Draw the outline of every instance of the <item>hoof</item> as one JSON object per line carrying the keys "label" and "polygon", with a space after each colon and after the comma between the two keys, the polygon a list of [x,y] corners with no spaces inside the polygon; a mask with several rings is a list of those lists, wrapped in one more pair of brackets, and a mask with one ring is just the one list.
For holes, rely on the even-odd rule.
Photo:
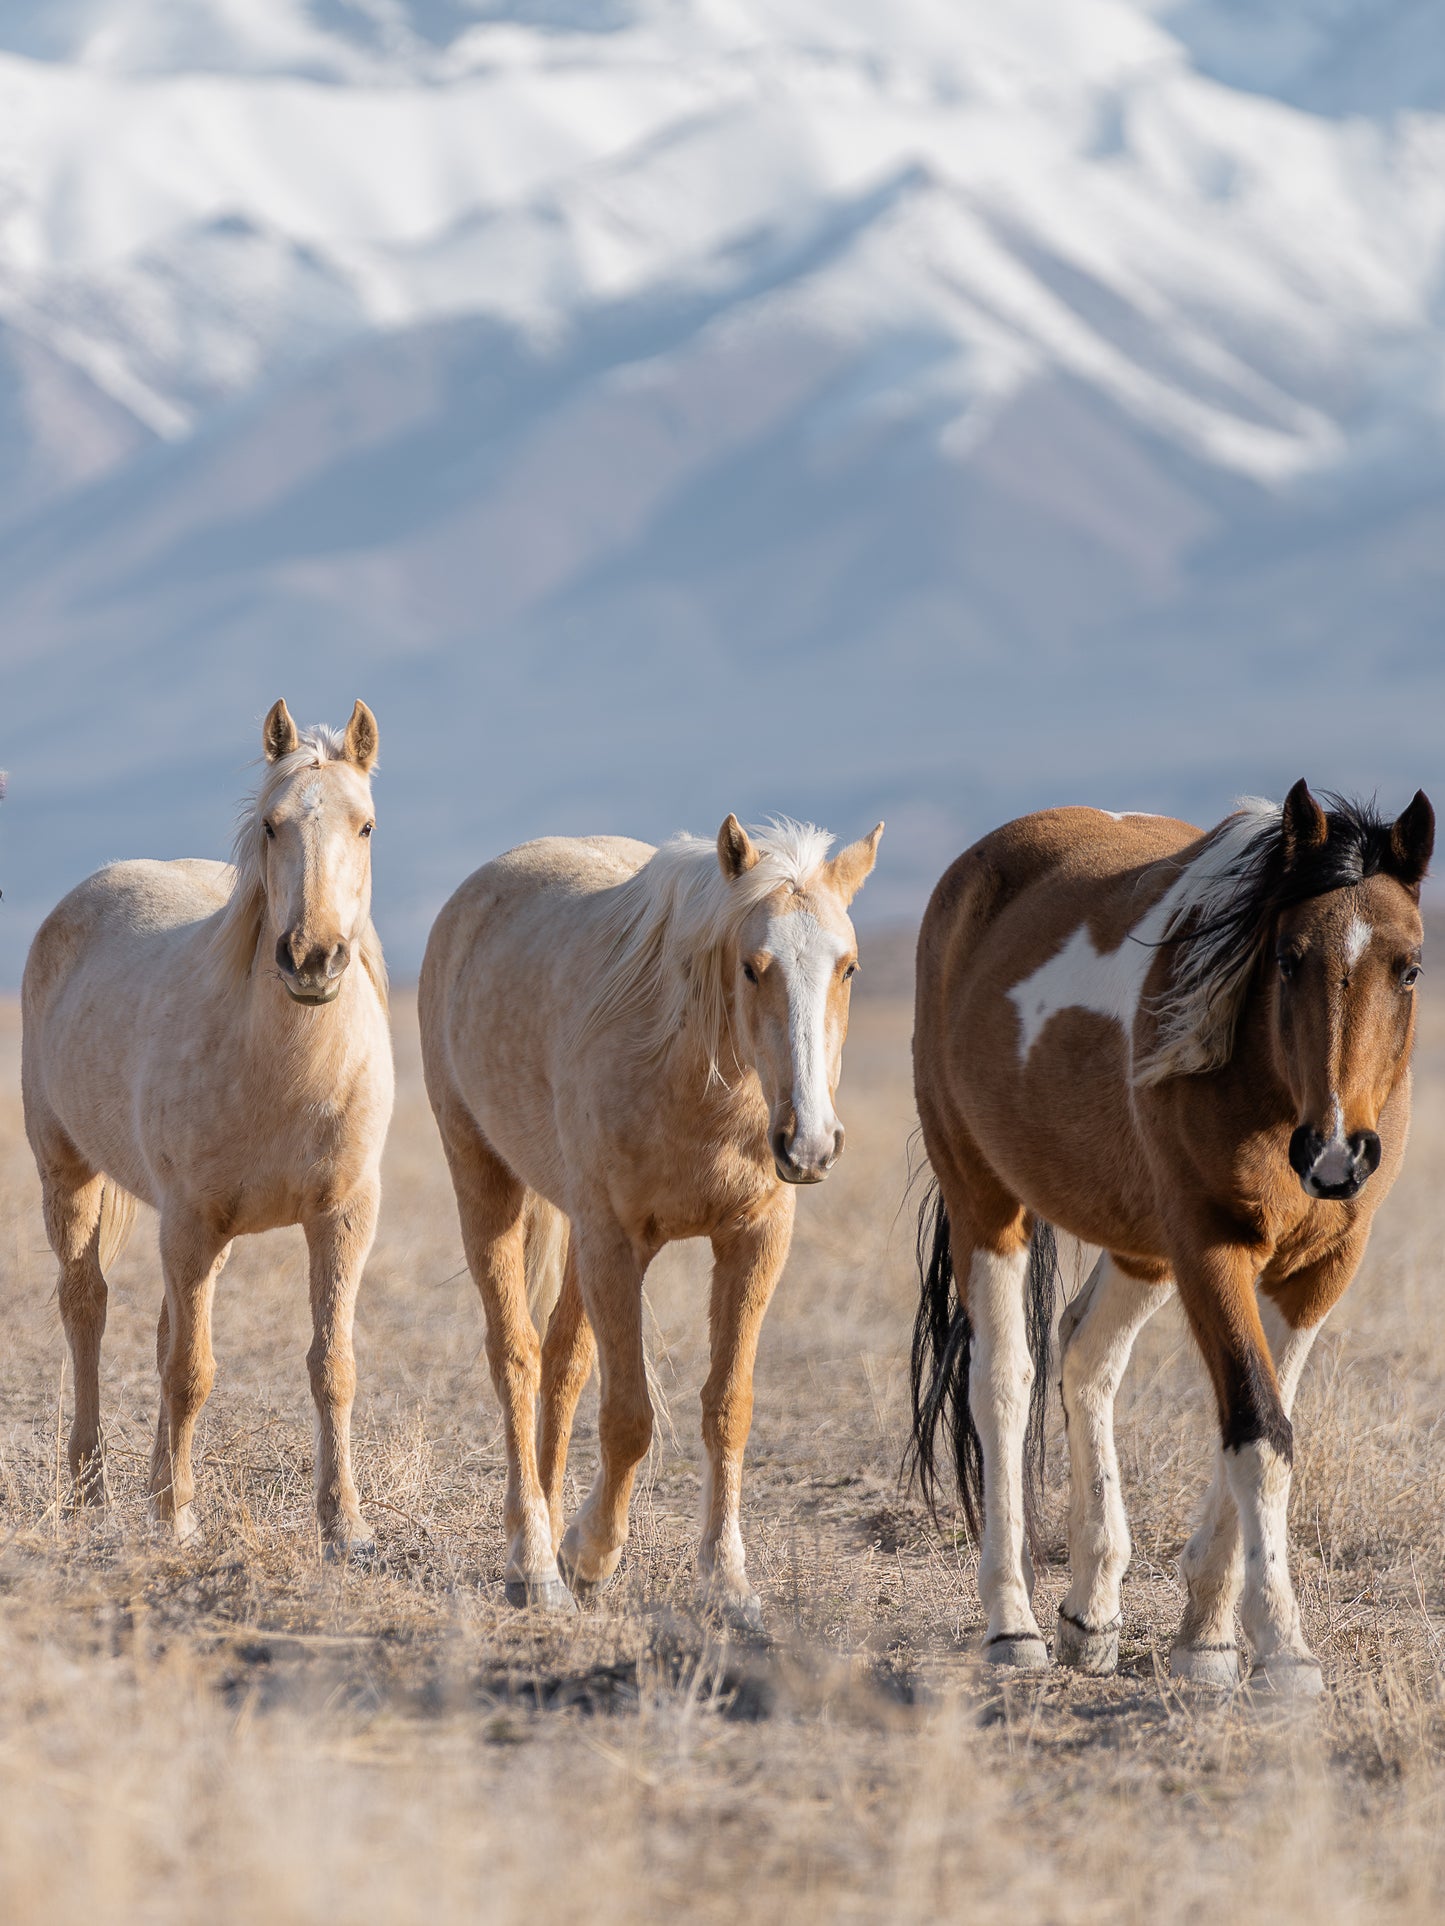
{"label": "hoof", "polygon": [[621,1561],[621,1548],[611,1555],[605,1569],[597,1577],[589,1577],[582,1574],[572,1554],[572,1548],[566,1536],[557,1554],[557,1564],[562,1577],[576,1599],[586,1601],[605,1591],[615,1577]]}
{"label": "hoof", "polygon": [[1045,1671],[1050,1667],[1047,1648],[1041,1635],[1035,1633],[1018,1635],[1001,1634],[987,1640],[983,1647],[983,1656],[989,1664],[1026,1671]]}
{"label": "hoof", "polygon": [[1089,1676],[1107,1676],[1117,1672],[1120,1652],[1120,1625],[1118,1620],[1100,1629],[1094,1629],[1060,1610],[1054,1645],[1054,1662]]}
{"label": "hoof", "polygon": [[364,1537],[338,1537],[326,1539],[323,1543],[323,1559],[328,1563],[343,1563],[361,1570],[373,1570],[379,1563],[378,1547],[375,1538],[368,1535]]}
{"label": "hoof", "polygon": [[1175,1644],[1170,1653],[1170,1675],[1175,1679],[1221,1690],[1233,1690],[1240,1682],[1240,1664],[1238,1649],[1232,1645],[1191,1646]]}
{"label": "hoof", "polygon": [[1306,1701],[1319,1698],[1325,1692],[1321,1667],[1313,1657],[1290,1654],[1278,1654],[1269,1658],[1257,1660],[1250,1673],[1249,1685],[1252,1695],[1269,1697],[1279,1701]]}
{"label": "hoof", "polygon": [[103,1508],[106,1504],[106,1482],[104,1466],[94,1461],[89,1461],[73,1472],[73,1503],[77,1509],[90,1508]]}
{"label": "hoof", "polygon": [[535,1610],[558,1615],[576,1615],[578,1606],[572,1593],[560,1577],[549,1577],[541,1579],[527,1579],[523,1577],[511,1577],[506,1580],[504,1589],[506,1602],[514,1608]]}
{"label": "hoof", "polygon": [[753,1593],[727,1593],[700,1588],[698,1595],[699,1605],[704,1614],[716,1620],[728,1631],[748,1636],[761,1635],[765,1628],[761,1600]]}

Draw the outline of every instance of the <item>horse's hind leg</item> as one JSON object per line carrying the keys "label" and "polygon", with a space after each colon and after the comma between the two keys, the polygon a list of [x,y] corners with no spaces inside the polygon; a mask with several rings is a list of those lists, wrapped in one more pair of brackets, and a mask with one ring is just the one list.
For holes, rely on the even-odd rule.
{"label": "horse's hind leg", "polygon": [[987,1619],[984,1654],[993,1662],[1040,1670],[1048,1665],[1047,1649],[1032,1610],[1033,1575],[1025,1551],[1024,1461],[1034,1368],[1027,1332],[1026,1298],[1029,1251],[1027,1220],[1020,1211],[1012,1225],[957,1251],[958,1275],[967,1279],[964,1301],[973,1334],[968,1383],[969,1404],[981,1443],[983,1464],[983,1525],[978,1584]]}
{"label": "horse's hind leg", "polygon": [[1105,1255],[1085,1290],[1087,1301],[1061,1324],[1061,1387],[1067,1423],[1070,1466],[1069,1550],[1072,1581],[1059,1610],[1055,1649],[1057,1661],[1093,1675],[1112,1673],[1118,1666],[1121,1586],[1131,1549],[1114,1441],[1114,1401],[1138,1332],[1173,1292],[1172,1281],[1159,1268],[1141,1275],[1135,1264]]}
{"label": "horse's hind leg", "polygon": [[594,1337],[583,1304],[578,1276],[576,1239],[569,1239],[561,1292],[549,1323],[542,1349],[541,1396],[538,1430],[539,1472],[549,1511],[554,1549],[560,1545],[563,1529],[564,1482],[568,1449],[577,1404],[592,1368],[596,1353]]}
{"label": "horse's hind leg", "polygon": [[794,1193],[789,1189],[778,1189],[765,1216],[741,1228],[731,1227],[713,1239],[715,1262],[710,1306],[711,1368],[702,1392],[703,1436],[708,1461],[703,1504],[703,1528],[697,1563],[698,1587],[703,1601],[752,1630],[762,1627],[761,1605],[748,1582],[740,1523],[741,1472],[753,1407],[753,1372],[762,1322],[788,1253],[794,1214]]}
{"label": "horse's hind leg", "polygon": [[508,1603],[556,1610],[576,1609],[558,1570],[547,1503],[538,1474],[535,1433],[541,1347],[527,1302],[525,1268],[525,1189],[485,1142],[470,1117],[457,1105],[438,1106],[437,1116],[456,1194],[464,1252],[483,1304],[489,1369],[502,1412],[508,1471],[504,1505],[504,1525],[508,1543],[504,1582]]}
{"label": "horse's hind leg", "polygon": [[189,1213],[162,1212],[160,1249],[166,1297],[157,1334],[162,1399],[150,1479],[152,1502],[158,1520],[169,1523],[178,1543],[192,1536],[197,1528],[191,1507],[195,1496],[192,1454],[196,1421],[214,1382],[215,1366],[211,1340],[211,1316],[215,1283],[231,1249],[202,1218]]}
{"label": "horse's hind leg", "polygon": [[306,1359],[317,1413],[316,1467],[316,1506],[319,1525],[328,1551],[363,1560],[374,1548],[374,1538],[360,1511],[351,1465],[351,1418],[356,1382],[353,1335],[355,1305],[362,1272],[374,1238],[379,1204],[379,1184],[360,1186],[341,1206],[307,1219],[305,1226],[310,1262],[310,1295],[314,1337]]}
{"label": "horse's hind leg", "polygon": [[104,1503],[104,1461],[100,1421],[99,1362],[107,1311],[107,1288],[98,1257],[104,1185],[102,1176],[86,1170],[72,1150],[52,1147],[40,1162],[44,1215],[48,1239],[59,1262],[58,1299],[73,1365],[75,1410],[68,1445],[68,1466],[82,1503]]}

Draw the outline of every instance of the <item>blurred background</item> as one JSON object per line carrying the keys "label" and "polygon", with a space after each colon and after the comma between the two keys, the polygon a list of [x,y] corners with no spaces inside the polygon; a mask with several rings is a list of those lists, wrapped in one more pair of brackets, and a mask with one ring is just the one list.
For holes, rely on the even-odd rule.
{"label": "blurred background", "polygon": [[33,927],[62,892],[107,858],[225,852],[266,707],[282,693],[299,719],[343,720],[361,694],[381,724],[376,914],[395,972],[414,973],[431,915],[467,870],[513,842],[544,831],[710,832],[727,810],[811,816],[850,839],[886,815],[890,831],[859,920],[901,923],[970,838],[1022,809],[1071,800],[1217,819],[1241,790],[1279,795],[1298,774],[1400,807],[1419,783],[1445,801],[1445,41],[1435,0],[21,0],[0,12],[0,760],[0,988],[16,985]]}

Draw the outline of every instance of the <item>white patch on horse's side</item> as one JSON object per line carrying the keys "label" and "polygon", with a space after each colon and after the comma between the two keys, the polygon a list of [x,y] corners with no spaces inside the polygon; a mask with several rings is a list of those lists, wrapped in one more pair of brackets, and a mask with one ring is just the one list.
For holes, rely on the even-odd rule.
{"label": "white patch on horse's side", "polygon": [[[1112,951],[1098,952],[1085,925],[1076,930],[1060,952],[1008,992],[1021,1016],[1020,1056],[1025,1062],[1048,1019],[1060,1009],[1077,1007],[1094,1010],[1121,1023],[1132,1061],[1133,1033],[1143,986],[1159,947],[1194,915],[1207,927],[1230,909],[1261,837],[1278,829],[1280,806],[1257,799],[1244,799],[1198,855]],[[1211,1057],[1205,1029],[1221,998],[1247,979],[1253,957],[1223,960],[1206,947],[1188,983],[1171,996],[1149,1071],[1151,1078],[1210,1067]]]}
{"label": "white patch on horse's side", "polygon": [[795,1141],[806,1142],[831,1136],[837,1127],[828,1086],[826,1024],[828,991],[837,965],[847,946],[843,939],[825,932],[811,911],[796,910],[770,918],[766,941],[776,966],[783,967],[788,987],[789,1039],[792,1068]]}
{"label": "white patch on horse's side", "polygon": [[1115,822],[1131,819],[1141,819],[1156,820],[1160,819],[1155,812],[1131,811],[1118,812],[1100,808],[1096,808],[1095,813],[1101,813]]}
{"label": "white patch on horse's side", "polygon": [[1369,946],[1374,934],[1373,927],[1356,913],[1352,918],[1346,934],[1345,949],[1346,969],[1353,969]]}
{"label": "white patch on horse's side", "polygon": [[1126,939],[1115,951],[1098,952],[1087,926],[1080,926],[1056,955],[1007,993],[1018,1010],[1021,1024],[1020,1057],[1025,1062],[1050,1018],[1067,1007],[1089,1010],[1118,1021],[1129,1038],[1144,981],[1154,958],[1153,948]]}

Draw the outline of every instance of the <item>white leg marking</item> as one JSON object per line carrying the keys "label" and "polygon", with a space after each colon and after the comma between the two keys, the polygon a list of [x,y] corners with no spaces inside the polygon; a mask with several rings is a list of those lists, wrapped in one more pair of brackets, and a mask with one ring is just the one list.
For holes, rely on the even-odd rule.
{"label": "white leg marking", "polygon": [[[1060,1648],[1089,1670],[1112,1669],[1117,1662],[1117,1623],[1121,1604],[1120,1587],[1132,1553],[1114,1439],[1114,1404],[1137,1334],[1174,1291],[1172,1281],[1154,1285],[1129,1277],[1106,1254],[1087,1289],[1089,1302],[1064,1343],[1061,1378],[1067,1423],[1070,1466],[1069,1550],[1072,1579],[1061,1608]],[[1105,1665],[1105,1646],[1112,1649],[1112,1661]]]}
{"label": "white leg marking", "polygon": [[980,1596],[987,1616],[987,1642],[1042,1639],[1030,1605],[1031,1582],[1024,1563],[1023,1458],[1034,1369],[1028,1345],[1025,1308],[1027,1250],[1004,1256],[978,1249],[973,1255],[968,1281],[967,1308],[974,1336],[969,1382],[970,1404],[982,1444],[985,1500],[979,1575]]}
{"label": "white leg marking", "polygon": [[[1263,1550],[1266,1519],[1279,1541],[1269,1540],[1279,1568],[1271,1574],[1271,1611],[1279,1609],[1278,1584],[1280,1573],[1290,1601],[1283,1611],[1298,1640],[1297,1655],[1307,1656],[1288,1574],[1285,1520],[1289,1489],[1289,1469],[1271,1452],[1274,1468],[1238,1466],[1242,1453],[1226,1454],[1217,1446],[1214,1474],[1199,1522],[1182,1555],[1179,1567],[1189,1595],[1171,1663],[1176,1675],[1208,1674],[1209,1664],[1191,1665],[1190,1656],[1234,1650],[1235,1612],[1248,1577],[1238,1492],[1241,1484],[1252,1487],[1247,1498],[1254,1540],[1261,1548],[1260,1572],[1265,1570]],[[1289,1326],[1270,1297],[1260,1294],[1260,1313],[1275,1366],[1285,1415],[1290,1416],[1304,1365],[1321,1325],[1298,1329]],[[1276,1522],[1273,1512],[1281,1467],[1284,1473],[1282,1506]],[[1250,1612],[1246,1609],[1246,1631],[1259,1652]]]}

